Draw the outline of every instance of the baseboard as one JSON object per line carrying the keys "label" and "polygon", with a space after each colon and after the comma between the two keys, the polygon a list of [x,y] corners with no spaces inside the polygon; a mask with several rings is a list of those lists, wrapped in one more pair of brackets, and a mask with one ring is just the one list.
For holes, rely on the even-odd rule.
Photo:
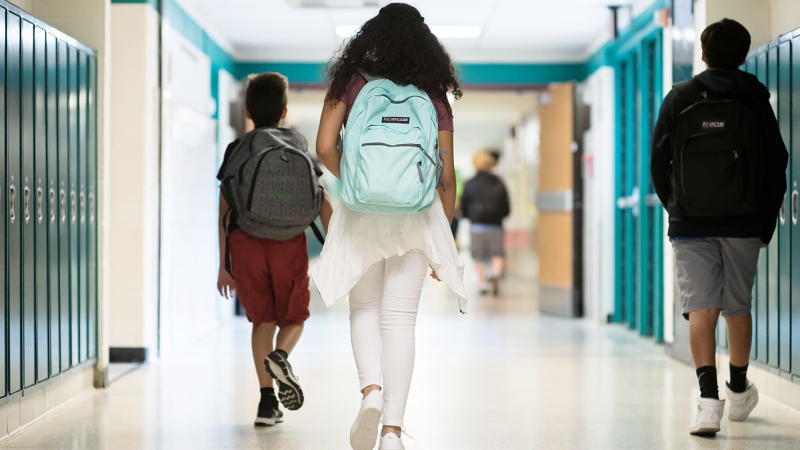
{"label": "baseboard", "polygon": [[94,365],[87,365],[69,371],[53,379],[39,389],[26,391],[23,396],[10,399],[5,405],[0,406],[0,442],[21,432],[30,425],[56,408],[82,393],[93,389]]}
{"label": "baseboard", "polygon": [[544,313],[567,317],[575,317],[576,313],[574,310],[573,300],[574,290],[569,288],[556,287],[540,284],[539,291],[539,309]]}
{"label": "baseboard", "polygon": [[[787,377],[785,378],[762,367],[750,364],[748,368],[748,379],[757,386],[759,393],[767,396],[799,412],[800,412],[800,384]],[[717,353],[717,364],[718,370],[719,386],[725,386],[728,377],[729,355],[722,353]]]}
{"label": "baseboard", "polygon": [[109,350],[109,363],[144,363],[147,361],[148,349],[139,347],[111,347]]}

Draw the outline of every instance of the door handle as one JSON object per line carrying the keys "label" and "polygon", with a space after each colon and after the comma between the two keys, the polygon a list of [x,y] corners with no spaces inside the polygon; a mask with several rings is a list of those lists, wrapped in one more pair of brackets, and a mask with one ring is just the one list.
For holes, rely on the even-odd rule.
{"label": "door handle", "polygon": [[16,214],[16,189],[13,184],[9,186],[9,208],[10,220],[11,224],[15,224]]}
{"label": "door handle", "polygon": [[640,201],[640,192],[638,187],[634,187],[630,196],[622,197],[617,200],[617,205],[619,209],[632,209],[633,217],[639,217],[640,207],[639,203]]}
{"label": "door handle", "polygon": [[797,225],[798,221],[798,190],[794,190],[792,194],[792,219],[793,225]]}
{"label": "door handle", "polygon": [[44,217],[43,214],[43,206],[44,194],[43,190],[40,186],[37,190],[37,221],[38,223],[42,223]]}
{"label": "door handle", "polygon": [[645,198],[645,204],[649,207],[656,207],[661,205],[662,204],[657,194],[648,194]]}
{"label": "door handle", "polygon": [[56,217],[56,195],[55,191],[52,187],[49,191],[50,218],[50,222],[54,224]]}
{"label": "door handle", "polygon": [[24,210],[24,220],[26,224],[30,221],[30,190],[28,186],[25,186],[23,190]]}

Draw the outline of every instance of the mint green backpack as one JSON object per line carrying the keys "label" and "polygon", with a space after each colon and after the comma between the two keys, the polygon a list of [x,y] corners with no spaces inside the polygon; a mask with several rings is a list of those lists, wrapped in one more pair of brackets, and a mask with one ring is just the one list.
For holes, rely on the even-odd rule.
{"label": "mint green backpack", "polygon": [[434,199],[436,188],[440,184],[443,167],[438,144],[438,117],[432,102],[427,94],[413,86],[399,86],[387,79],[374,79],[366,84],[359,94],[352,108],[345,128],[341,172],[343,188],[342,199],[350,209],[362,212],[393,214],[422,212],[429,209]]}

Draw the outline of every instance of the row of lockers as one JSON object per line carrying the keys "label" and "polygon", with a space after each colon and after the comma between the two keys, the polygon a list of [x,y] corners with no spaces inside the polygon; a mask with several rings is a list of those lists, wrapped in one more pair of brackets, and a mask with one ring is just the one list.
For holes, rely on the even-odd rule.
{"label": "row of lockers", "polygon": [[0,290],[4,304],[0,311],[0,359],[5,364],[0,374],[1,396],[15,393],[97,357],[97,125],[96,105],[97,67],[94,51],[44,24],[7,2],[0,1],[0,61],[6,62],[0,69],[0,113],[5,142],[0,179],[2,183],[0,233],[4,240],[4,258],[0,259]]}
{"label": "row of lockers", "polygon": [[[798,222],[798,180],[800,176],[800,30],[782,37],[752,52],[747,59],[745,70],[757,76],[770,90],[772,105],[778,120],[783,138],[790,154],[790,160],[786,175],[788,188],[780,215],[775,236],[767,249],[762,249],[759,261],[753,303],[754,329],[751,356],[755,362],[787,377],[800,377],[800,226]],[[725,321],[720,321],[718,335],[721,348],[727,348]]]}

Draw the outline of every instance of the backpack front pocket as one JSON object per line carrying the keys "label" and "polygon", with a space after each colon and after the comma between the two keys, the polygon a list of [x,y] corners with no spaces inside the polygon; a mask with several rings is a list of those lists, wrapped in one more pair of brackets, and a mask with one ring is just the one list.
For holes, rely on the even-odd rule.
{"label": "backpack front pocket", "polygon": [[740,145],[734,140],[707,134],[692,137],[688,139],[682,153],[682,189],[684,197],[691,207],[706,210],[710,213],[728,208],[741,202],[745,189],[747,178],[743,165]]}
{"label": "backpack front pocket", "polygon": [[358,201],[367,204],[390,207],[394,206],[406,208],[418,204],[424,196],[425,178],[423,174],[422,166],[427,163],[426,154],[421,144],[421,132],[416,127],[403,134],[384,126],[375,126],[366,132],[361,146],[356,173],[355,193]]}

